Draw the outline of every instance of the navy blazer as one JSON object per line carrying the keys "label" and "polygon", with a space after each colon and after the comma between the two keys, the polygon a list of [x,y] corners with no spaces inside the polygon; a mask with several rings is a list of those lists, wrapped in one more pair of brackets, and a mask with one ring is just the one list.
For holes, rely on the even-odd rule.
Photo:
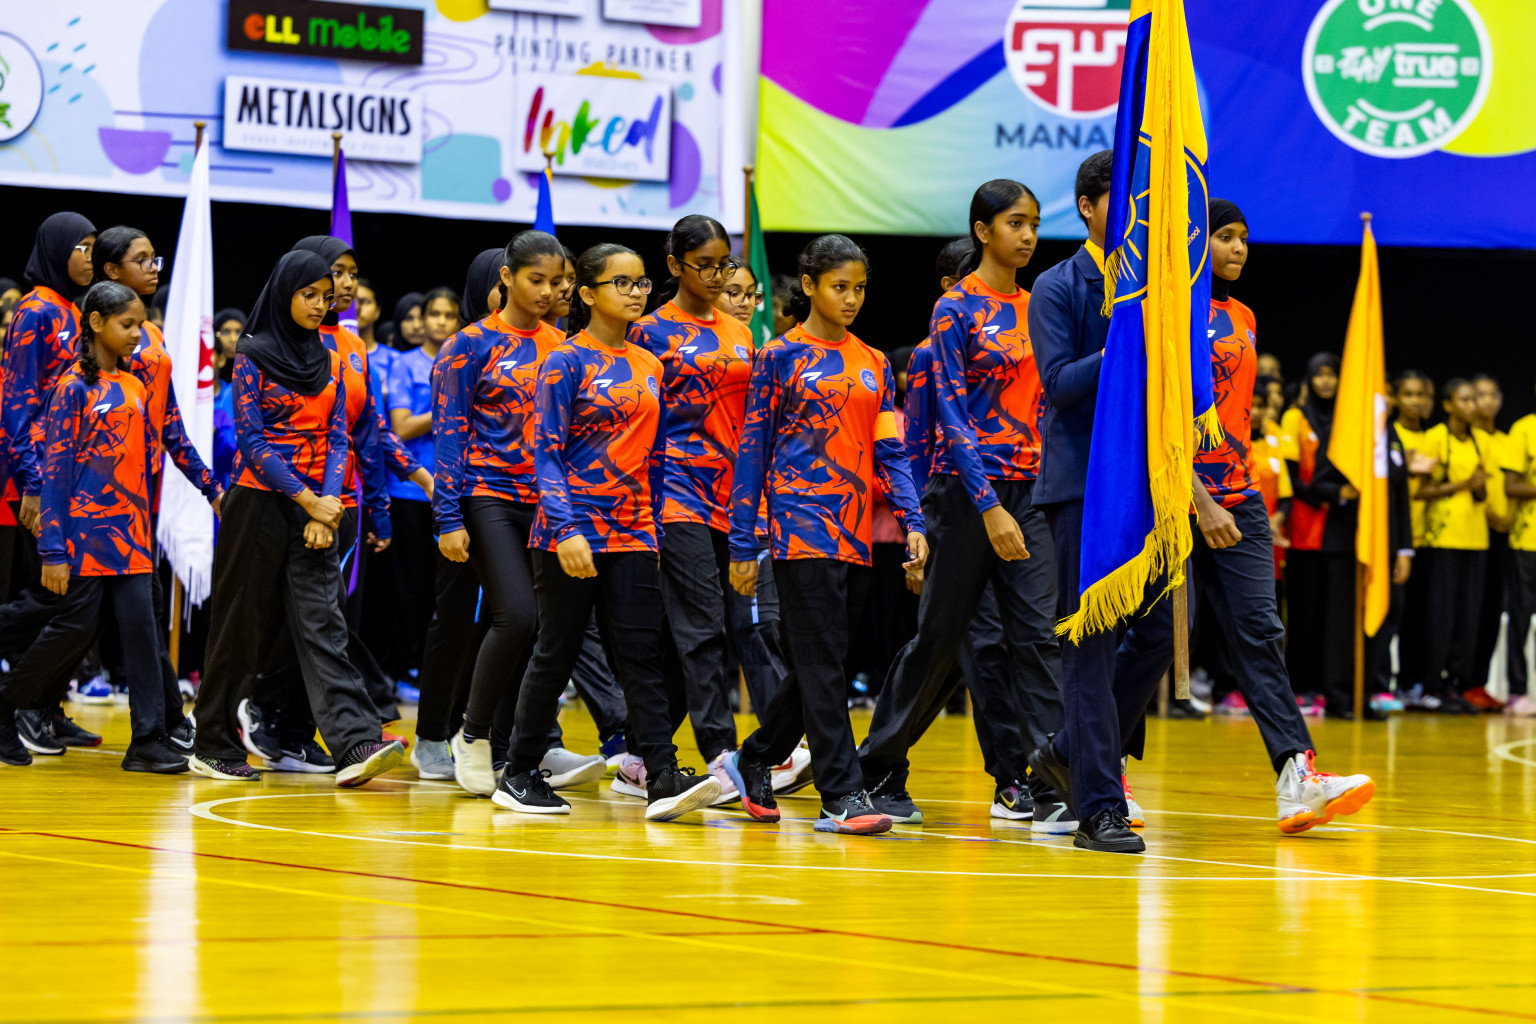
{"label": "navy blazer", "polygon": [[1109,330],[1109,319],[1100,313],[1104,298],[1103,274],[1084,246],[1074,256],[1039,275],[1032,290],[1028,310],[1029,333],[1046,400],[1040,423],[1042,453],[1032,499],[1035,505],[1083,500],[1102,353]]}

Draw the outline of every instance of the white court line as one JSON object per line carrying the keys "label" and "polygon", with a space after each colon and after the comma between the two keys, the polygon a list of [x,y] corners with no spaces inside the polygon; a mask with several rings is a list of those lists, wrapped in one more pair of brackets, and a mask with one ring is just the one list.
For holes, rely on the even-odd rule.
{"label": "white court line", "polygon": [[[327,838],[448,849],[607,861],[661,863],[775,870],[804,870],[883,874],[982,877],[1059,878],[1132,881],[1156,880],[1171,881],[1378,881],[1509,895],[1536,896],[1536,892],[1458,885],[1431,877],[1381,876],[1151,854],[1139,855],[1142,859],[1238,868],[1269,872],[1289,872],[1293,875],[1270,878],[1259,876],[1157,876],[1139,873],[1127,875],[949,871],[925,869],[876,868],[827,865],[768,864],[744,861],[715,861],[597,854],[504,847],[438,843],[303,830],[226,818],[213,812],[213,808],[226,804],[255,800],[338,795],[329,791],[227,798],[200,803],[188,809],[195,816],[232,825]],[[1034,849],[1077,850],[1064,845],[986,837],[988,841]],[[980,837],[893,828],[893,832],[974,841]],[[356,795],[401,796],[400,792],[377,791]],[[1488,876],[1496,878],[1536,877],[1522,875]],[[583,801],[600,802],[591,798],[576,798]]]}
{"label": "white court line", "polygon": [[1496,746],[1491,752],[1497,757],[1514,763],[1536,767],[1536,760],[1514,755],[1512,751],[1518,748],[1536,746],[1536,738],[1509,742]]}

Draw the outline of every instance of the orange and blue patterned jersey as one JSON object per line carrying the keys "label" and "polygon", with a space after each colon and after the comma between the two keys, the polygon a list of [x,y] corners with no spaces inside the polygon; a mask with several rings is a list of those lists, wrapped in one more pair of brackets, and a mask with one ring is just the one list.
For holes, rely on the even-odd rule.
{"label": "orange and blue patterned jersey", "polygon": [[537,503],[539,494],[534,461],[535,391],[545,356],[565,342],[562,331],[546,322],[529,331],[515,329],[496,312],[463,330],[443,348],[437,363],[434,423],[436,465],[433,504],[439,532],[464,529],[460,504],[462,496],[491,496],[528,504]]}
{"label": "orange and blue patterned jersey", "polygon": [[931,323],[939,442],[933,460],[933,473],[957,474],[979,511],[983,512],[1000,503],[989,481],[1035,479],[1041,446],[1038,424],[1044,392],[1028,334],[1029,293],[1021,288],[1009,295],[994,291],[972,273],[943,295],[934,307]]}
{"label": "orange and blue patterned jersey", "polygon": [[1227,509],[1258,493],[1250,466],[1251,410],[1257,361],[1255,342],[1256,321],[1252,312],[1238,300],[1230,299],[1211,302],[1208,331],[1210,342],[1215,406],[1226,437],[1215,449],[1197,451],[1194,458],[1194,469],[1213,498]]}
{"label": "orange and blue patterned jersey", "polygon": [[45,445],[40,497],[41,524],[38,551],[43,564],[68,564],[72,576],[112,576],[150,572],[150,461],[156,437],[148,414],[146,388],[134,374],[125,371],[101,372],[95,385],[86,384],[77,365],[66,372],[51,393],[44,417]]}
{"label": "orange and blue patterned jersey", "polygon": [[[203,462],[186,432],[172,384],[172,362],[165,347],[162,330],[146,320],[142,325],[140,344],[128,361],[129,368],[146,388],[147,408],[154,440],[150,458],[151,478],[157,478],[162,468],[163,455],[167,455],[188,480],[211,501],[218,493],[219,488],[212,473]],[[159,493],[155,487],[153,502],[158,509]]]}
{"label": "orange and blue patterned jersey", "polygon": [[658,550],[662,536],[661,519],[666,410],[659,395],[663,366],[652,353],[632,343],[615,350],[583,331],[546,355],[536,386],[535,463],[540,503],[529,546],[552,551],[559,542],[581,533],[595,552]]}
{"label": "orange and blue patterned jersey", "polygon": [[[434,365],[441,352],[433,355],[418,347],[398,355],[390,365],[387,399],[388,415],[398,408],[413,416],[433,411],[433,395]],[[435,432],[429,429],[425,434],[402,441],[406,452],[421,466],[433,473],[434,467]],[[392,499],[426,501],[428,497],[421,488],[409,480],[398,477],[389,483],[389,492]]]}
{"label": "orange and blue patterned jersey", "polygon": [[322,325],[319,330],[322,342],[333,354],[333,368],[339,368],[346,394],[345,411],[349,438],[347,463],[341,497],[347,507],[356,508],[361,503],[368,512],[375,536],[383,540],[392,536],[387,483],[380,427],[381,420],[375,405],[365,342],[356,334],[337,325]]}
{"label": "orange and blue patterned jersey", "polygon": [[937,415],[933,365],[934,353],[931,337],[925,339],[914,348],[907,369],[907,382],[903,410],[905,417],[903,436],[915,489],[919,496],[925,493],[933,471],[933,462],[938,440],[937,433]]}
{"label": "orange and blue patterned jersey", "polygon": [[873,484],[877,480],[904,532],[924,531],[923,519],[894,414],[894,382],[887,358],[849,333],[838,343],[816,338],[799,326],[761,348],[754,362],[732,492],[730,548],[732,561],[754,560],[758,549],[754,533],[760,498],[767,488],[771,554],[777,559],[822,558],[871,565]]}
{"label": "orange and blue patterned jersey", "polygon": [[266,378],[250,358],[237,352],[232,378],[238,447],[231,471],[236,485],[279,492],[293,499],[306,488],[321,496],[340,497],[347,463],[348,446],[345,384],[340,375],[338,355],[331,353],[331,379],[317,396],[302,396]]}
{"label": "orange and blue patterned jersey", "polygon": [[79,332],[79,312],[73,303],[49,288],[37,286],[19,301],[6,335],[4,347],[5,380],[0,410],[11,449],[10,469],[22,495],[39,495],[41,482],[42,420],[49,393],[59,378],[76,360]]}
{"label": "orange and blue patterned jersey", "polygon": [[692,317],[671,301],[632,326],[628,341],[644,346],[661,360],[664,367],[663,389],[667,408],[667,436],[663,522],[701,523],[721,532],[728,531],[730,490],[751,373],[753,345],[750,327],[721,312],[709,323]]}

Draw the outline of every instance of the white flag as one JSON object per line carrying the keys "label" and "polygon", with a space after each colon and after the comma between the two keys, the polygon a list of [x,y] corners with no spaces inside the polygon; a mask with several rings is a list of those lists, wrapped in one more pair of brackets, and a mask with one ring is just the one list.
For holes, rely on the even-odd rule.
{"label": "white flag", "polygon": [[[213,390],[212,343],[213,288],[210,189],[210,146],[206,140],[195,157],[176,250],[165,320],[164,343],[172,363],[172,383],[188,436],[205,465],[213,466]],[[214,545],[213,511],[200,492],[167,459],[161,466],[162,486],[158,538],[162,550],[183,585],[189,606],[203,603],[210,591]]]}

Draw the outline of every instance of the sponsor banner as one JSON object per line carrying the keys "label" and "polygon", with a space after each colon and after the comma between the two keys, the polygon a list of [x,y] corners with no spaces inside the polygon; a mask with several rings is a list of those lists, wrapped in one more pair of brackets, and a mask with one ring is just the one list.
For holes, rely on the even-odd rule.
{"label": "sponsor banner", "polygon": [[316,56],[418,65],[423,61],[423,12],[418,9],[313,0],[228,0],[226,45],[229,49],[298,56]]}
{"label": "sponsor banner", "polygon": [[[1256,240],[1358,245],[1360,211],[1372,210],[1377,237],[1385,244],[1536,248],[1536,191],[1507,188],[1512,181],[1536,180],[1536,125],[1528,99],[1536,93],[1536,23],[1527,0],[1304,0],[1261,4],[1184,0],[1208,135],[1211,193],[1241,204]],[[968,0],[963,19],[946,0],[826,5],[818,0],[774,0],[765,7],[757,185],[765,228],[963,235],[970,195],[985,180],[1002,176],[1023,181],[1040,198],[1043,236],[1082,238],[1073,195],[1076,170],[1084,158],[1111,145],[1130,0]],[[1479,204],[1473,197],[1492,193],[1500,202]]]}
{"label": "sponsor banner", "polygon": [[[46,3],[13,4],[0,27],[0,57],[11,67],[0,87],[0,184],[185,196],[192,164],[194,120],[208,123],[211,199],[329,209],[332,191],[330,131],[343,131],[351,210],[529,223],[536,212],[544,114],[558,142],[557,124],[568,126],[563,164],[557,161],[552,193],[556,224],[666,229],[686,214],[706,213],[739,230],[741,219],[739,142],[730,145],[729,181],[721,183],[722,90],[739,76],[722,46],[722,0],[705,0],[701,24],[685,28],[608,21],[598,0],[576,0],[576,17],[487,9],[483,0],[410,0],[419,33],[388,5],[358,4],[364,30],[391,27],[412,32],[422,62],[410,66],[358,48],[381,37],[319,33],[315,40],[355,44],[328,55],[300,53],[299,44],[275,43],[263,50],[229,45],[230,20],[241,32],[250,13],[275,16],[274,32],[308,39],[310,8],[285,0],[241,8],[242,0],[78,0],[67,7]],[[542,104],[531,147],[525,145],[529,103],[540,82],[573,78],[599,83],[621,81],[665,98],[653,126],[649,107],[632,111],[597,98],[602,85],[592,85],[588,108],[560,99]],[[242,88],[230,79],[284,88],[279,96],[264,88],[258,125],[253,96],[241,112]],[[392,123],[381,99],[399,96]]]}
{"label": "sponsor banner", "polygon": [[424,119],[417,94],[383,89],[367,89],[230,76],[225,81],[222,148],[329,157],[333,151],[332,132],[342,132],[342,147],[351,159],[415,163],[421,162]]}
{"label": "sponsor banner", "polygon": [[517,121],[525,126],[514,164],[518,169],[537,172],[548,166],[556,174],[658,181],[668,180],[670,167],[671,91],[664,85],[629,79],[588,76],[531,74],[519,81],[521,97]]}
{"label": "sponsor banner", "polygon": [[575,17],[586,14],[592,0],[487,0],[491,10],[556,15]]}
{"label": "sponsor banner", "polygon": [[693,28],[700,26],[702,19],[702,0],[603,0],[603,16],[610,20]]}

